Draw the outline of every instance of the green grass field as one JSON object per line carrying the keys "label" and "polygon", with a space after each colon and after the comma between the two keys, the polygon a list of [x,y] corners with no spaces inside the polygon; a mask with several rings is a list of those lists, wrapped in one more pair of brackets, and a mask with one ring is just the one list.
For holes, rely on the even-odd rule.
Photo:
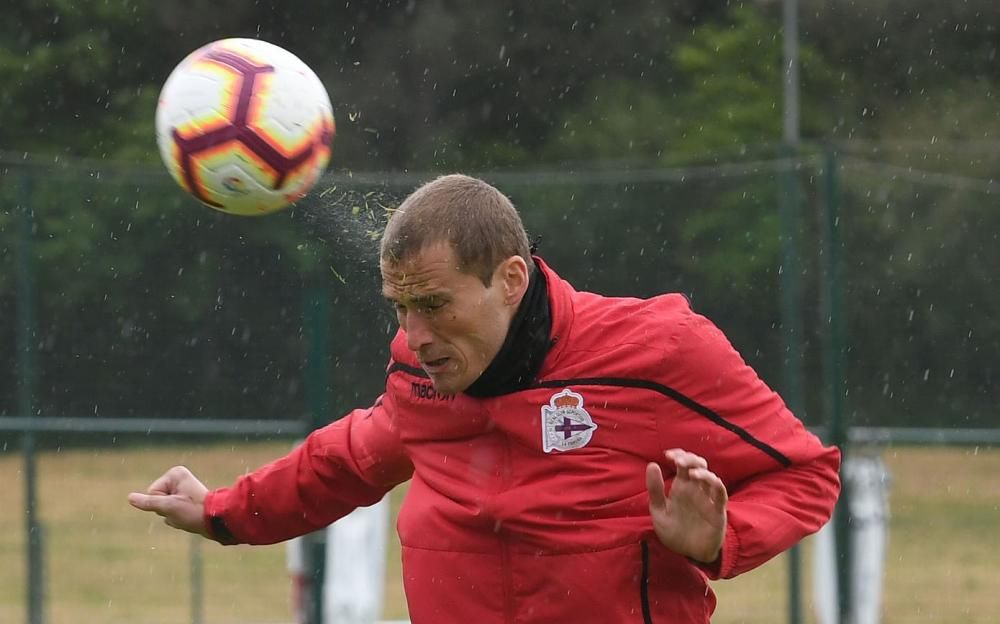
{"label": "green grass field", "polygon": [[[45,527],[48,624],[104,623],[175,624],[190,621],[190,556],[194,539],[164,526],[159,519],[133,510],[124,499],[128,491],[141,488],[171,464],[187,464],[211,486],[228,484],[234,477],[287,451],[289,445],[283,442],[86,450],[39,454],[39,511]],[[884,613],[886,623],[995,622],[1000,609],[1000,568],[996,553],[1000,551],[1000,450],[897,448],[883,454],[892,475],[891,518]],[[291,615],[284,546],[225,548],[205,541],[200,548],[203,560],[205,622],[211,624],[289,623]],[[25,622],[25,579],[22,460],[17,451],[0,452],[0,480],[10,502],[0,507],[0,622]],[[771,624],[787,621],[787,557],[782,557],[738,579],[714,584],[720,602],[713,623]],[[387,618],[406,617],[398,564],[398,543],[391,548],[387,593]],[[805,545],[805,608],[810,609],[809,541]],[[397,506],[403,495],[399,490],[392,495]]]}

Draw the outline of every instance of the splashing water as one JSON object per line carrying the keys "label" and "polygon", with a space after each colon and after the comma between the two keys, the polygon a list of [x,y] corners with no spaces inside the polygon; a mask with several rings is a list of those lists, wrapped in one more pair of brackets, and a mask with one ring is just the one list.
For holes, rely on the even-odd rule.
{"label": "splashing water", "polygon": [[[330,274],[342,284],[349,284],[352,274],[360,273],[367,277],[376,275],[378,271],[379,246],[382,234],[388,219],[405,197],[405,193],[379,185],[365,185],[353,186],[331,185],[298,204],[299,212],[314,239],[331,252]],[[366,286],[372,286],[365,278]]]}

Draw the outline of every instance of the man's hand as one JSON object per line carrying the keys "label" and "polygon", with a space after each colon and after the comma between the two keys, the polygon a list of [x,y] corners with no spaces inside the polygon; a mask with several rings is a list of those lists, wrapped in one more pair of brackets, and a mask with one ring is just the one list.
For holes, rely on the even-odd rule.
{"label": "man's hand", "polygon": [[154,512],[164,518],[164,522],[169,526],[189,532],[209,537],[203,518],[204,508],[203,504],[208,490],[188,469],[182,466],[174,466],[151,484],[145,494],[133,492],[128,495],[128,502],[139,510]]}
{"label": "man's hand", "polygon": [[649,506],[655,532],[661,543],[672,551],[700,562],[713,563],[720,555],[726,528],[726,509],[728,498],[726,489],[720,478],[708,469],[706,459],[681,449],[665,450],[665,457],[675,465],[675,476],[668,494],[665,490],[664,478],[659,464],[649,463],[646,470],[646,482],[649,493]]}

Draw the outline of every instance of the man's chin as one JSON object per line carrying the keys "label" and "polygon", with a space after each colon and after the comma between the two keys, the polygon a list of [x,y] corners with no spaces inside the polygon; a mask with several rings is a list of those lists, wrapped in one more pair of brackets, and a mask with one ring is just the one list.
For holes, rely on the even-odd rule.
{"label": "man's chin", "polygon": [[434,374],[428,373],[431,384],[435,392],[439,394],[448,396],[457,394],[465,390],[469,384],[462,385],[456,382],[456,380],[447,374]]}

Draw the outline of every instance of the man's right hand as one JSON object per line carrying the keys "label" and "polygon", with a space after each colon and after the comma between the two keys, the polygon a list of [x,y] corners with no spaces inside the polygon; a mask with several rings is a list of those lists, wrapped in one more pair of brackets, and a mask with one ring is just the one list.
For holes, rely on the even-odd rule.
{"label": "man's right hand", "polygon": [[174,466],[151,484],[145,493],[132,492],[128,496],[128,502],[141,511],[153,512],[162,517],[167,525],[178,529],[208,537],[209,533],[204,521],[204,500],[209,489],[202,483],[184,466]]}

